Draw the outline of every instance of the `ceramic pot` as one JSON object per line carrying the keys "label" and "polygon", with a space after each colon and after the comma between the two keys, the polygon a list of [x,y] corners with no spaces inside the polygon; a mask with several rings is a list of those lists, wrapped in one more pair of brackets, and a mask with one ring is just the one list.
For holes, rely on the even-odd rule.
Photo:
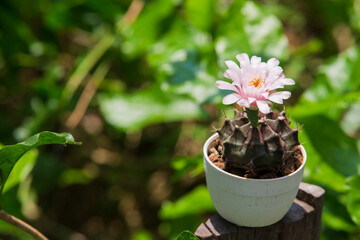
{"label": "ceramic pot", "polygon": [[210,160],[208,156],[208,148],[211,142],[217,138],[218,134],[216,133],[209,138],[204,145],[203,151],[204,157],[204,163],[207,186],[214,205],[218,213],[225,219],[239,226],[256,227],[268,226],[277,222],[285,215],[290,208],[296,196],[303,175],[304,167],[307,158],[305,149],[301,146],[303,158],[303,163],[295,172],[283,177],[270,179],[251,179],[238,176],[229,173],[216,167]]}

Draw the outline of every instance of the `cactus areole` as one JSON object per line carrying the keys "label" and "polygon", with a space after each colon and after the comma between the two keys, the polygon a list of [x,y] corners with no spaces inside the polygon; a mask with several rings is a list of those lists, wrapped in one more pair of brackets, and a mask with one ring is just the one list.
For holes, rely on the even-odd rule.
{"label": "cactus areole", "polygon": [[250,60],[247,54],[240,54],[236,57],[240,63],[240,67],[232,61],[225,62],[229,69],[226,70],[224,76],[232,80],[232,83],[221,81],[217,81],[216,85],[221,89],[231,90],[234,92],[224,97],[223,104],[235,104],[236,109],[233,120],[226,118],[222,127],[216,131],[220,138],[209,148],[209,156],[215,165],[227,171],[243,177],[256,178],[271,178],[280,177],[292,173],[301,165],[302,161],[301,151],[299,149],[298,130],[290,127],[290,122],[287,118],[284,111],[279,113],[271,110],[272,103],[269,101],[282,104],[284,99],[288,99],[292,94],[287,91],[277,92],[276,88],[282,88],[286,85],[294,85],[294,80],[285,77],[277,59],[272,58],[267,62],[261,62],[260,58],[253,56]]}

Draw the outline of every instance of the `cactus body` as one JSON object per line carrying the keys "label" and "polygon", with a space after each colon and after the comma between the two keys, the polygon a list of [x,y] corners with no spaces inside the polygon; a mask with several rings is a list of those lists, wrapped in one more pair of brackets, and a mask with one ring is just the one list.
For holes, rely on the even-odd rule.
{"label": "cactus body", "polygon": [[225,168],[235,168],[244,170],[248,172],[259,172],[264,170],[277,171],[286,160],[293,152],[294,148],[300,144],[298,138],[298,130],[290,127],[290,123],[286,117],[284,112],[279,113],[273,112],[265,115],[260,113],[259,120],[256,127],[252,126],[245,112],[236,112],[234,120],[226,119],[224,124],[221,129],[217,131],[219,135],[219,139],[223,146],[223,158],[225,162]]}

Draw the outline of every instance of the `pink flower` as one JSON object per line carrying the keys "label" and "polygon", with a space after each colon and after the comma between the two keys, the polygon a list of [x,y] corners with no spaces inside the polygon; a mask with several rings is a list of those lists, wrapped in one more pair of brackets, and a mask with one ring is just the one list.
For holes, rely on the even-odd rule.
{"label": "pink flower", "polygon": [[252,56],[250,61],[247,53],[243,53],[236,56],[237,59],[240,63],[240,68],[234,61],[224,61],[228,68],[225,72],[223,76],[233,81],[231,83],[224,81],[217,81],[216,86],[220,89],[231,90],[235,92],[227,95],[223,98],[223,104],[227,105],[236,103],[238,105],[244,108],[253,108],[257,106],[260,111],[265,114],[270,112],[271,101],[276,103],[283,104],[283,100],[290,98],[291,94],[289,91],[282,91],[278,92],[274,89],[282,88],[286,85],[294,85],[295,83],[292,79],[284,77],[283,70],[279,65],[279,60],[272,58],[266,62],[261,62],[261,58],[256,56]]}

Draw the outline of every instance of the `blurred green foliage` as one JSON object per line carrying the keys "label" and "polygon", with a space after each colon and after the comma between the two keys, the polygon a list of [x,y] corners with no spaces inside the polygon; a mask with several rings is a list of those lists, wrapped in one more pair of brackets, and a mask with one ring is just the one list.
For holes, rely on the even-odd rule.
{"label": "blurred green foliage", "polygon": [[177,240],[197,240],[199,239],[195,236],[194,235],[194,234],[188,231],[186,231],[182,232],[178,237]]}
{"label": "blurred green foliage", "polygon": [[[3,146],[0,150],[0,159],[3,159],[0,163],[1,175],[1,186],[0,199],[6,183],[15,165],[18,167],[14,169],[14,173],[11,179],[8,184],[7,188],[11,188],[13,186],[18,184],[27,174],[22,172],[30,168],[31,171],[32,166],[27,167],[26,163],[32,163],[36,156],[30,154],[32,149],[42,145],[51,144],[75,144],[79,145],[82,143],[76,143],[71,135],[67,133],[61,133],[61,134],[45,131],[28,138],[23,142],[12,145]],[[23,157],[21,165],[16,163]],[[25,155],[28,151],[30,155]]]}
{"label": "blurred green foliage", "polygon": [[[3,201],[7,211],[32,223],[52,239],[175,239],[185,228],[193,231],[213,211],[202,171],[202,145],[212,132],[211,126],[219,127],[225,112],[229,117],[232,110],[220,104],[224,92],[218,91],[214,84],[217,79],[224,79],[225,60],[235,60],[235,55],[242,52],[263,57],[265,61],[271,57],[278,57],[287,76],[295,80],[298,84],[288,88],[293,94],[286,104],[293,123],[301,128],[300,138],[307,151],[308,158],[304,181],[322,186],[326,191],[323,219],[322,239],[360,239],[359,149],[360,125],[359,18],[359,0],[309,1],[265,0],[256,2],[235,0],[133,0],[38,0],[34,1],[4,0],[0,4],[0,143],[10,144],[43,130],[72,133],[76,139],[83,142],[82,148],[59,149],[55,146],[23,156],[30,159],[18,166],[19,177],[11,182],[12,187],[4,192]],[[0,239],[28,239],[10,227],[1,223]]]}

